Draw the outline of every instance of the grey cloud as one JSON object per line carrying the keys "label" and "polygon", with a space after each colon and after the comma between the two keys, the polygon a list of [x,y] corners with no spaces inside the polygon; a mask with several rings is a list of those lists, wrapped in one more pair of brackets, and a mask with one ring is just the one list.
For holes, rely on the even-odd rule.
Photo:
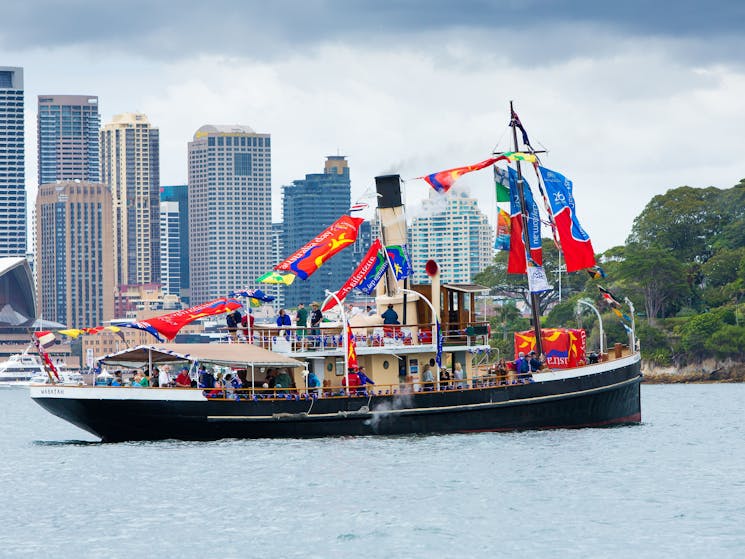
{"label": "grey cloud", "polygon": [[[415,40],[425,34],[468,37],[470,32],[491,37],[496,47],[516,53],[529,51],[531,44],[554,38],[539,55],[543,57],[560,56],[576,40],[569,32],[562,40],[555,31],[562,28],[596,26],[620,35],[649,36],[707,42],[710,56],[728,58],[738,56],[741,49],[732,50],[732,42],[741,46],[741,31],[745,18],[745,4],[735,0],[712,0],[702,9],[700,2],[681,0],[673,3],[632,0],[624,2],[598,2],[594,0],[427,0],[316,0],[294,1],[219,0],[207,1],[183,0],[177,3],[140,0],[125,2],[93,2],[88,0],[12,2],[3,8],[3,25],[0,31],[0,46],[13,51],[64,46],[82,46],[134,53],[151,58],[178,58],[195,54],[227,53],[254,58],[267,58],[325,43],[350,42],[371,46],[395,48],[397,43]],[[720,48],[714,46],[721,40],[726,44]]]}

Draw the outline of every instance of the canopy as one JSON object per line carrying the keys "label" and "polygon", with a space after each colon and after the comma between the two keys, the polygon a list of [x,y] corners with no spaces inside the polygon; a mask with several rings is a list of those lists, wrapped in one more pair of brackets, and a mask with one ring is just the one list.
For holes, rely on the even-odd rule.
{"label": "canopy", "polygon": [[482,293],[490,291],[491,288],[483,286],[476,284],[442,284],[442,288],[447,288],[448,290],[466,293]]}
{"label": "canopy", "polygon": [[249,344],[162,344],[158,345],[143,345],[127,349],[98,358],[97,361],[109,364],[145,364],[149,363],[158,364],[185,361],[196,361],[225,366],[232,366],[239,365],[243,366],[278,367],[302,367],[303,363],[280,354]]}

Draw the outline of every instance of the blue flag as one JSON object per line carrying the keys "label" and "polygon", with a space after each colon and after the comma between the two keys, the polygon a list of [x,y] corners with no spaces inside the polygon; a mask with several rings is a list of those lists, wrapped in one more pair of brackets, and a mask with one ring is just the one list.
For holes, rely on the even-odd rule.
{"label": "blue flag", "polygon": [[155,328],[146,322],[134,322],[132,323],[125,323],[117,324],[117,326],[122,327],[131,328],[141,330],[147,332],[152,335],[160,342],[166,341],[163,339]]}
{"label": "blue flag", "polygon": [[372,293],[387,269],[388,263],[382,252],[378,252],[376,263],[361,282],[355,288],[368,295],[372,294]]}
{"label": "blue flag", "polygon": [[436,323],[437,347],[436,362],[438,369],[441,368],[442,362],[443,337],[442,332],[441,325],[438,319]]}
{"label": "blue flag", "polygon": [[410,259],[407,255],[408,250],[406,245],[387,245],[386,249],[390,263],[393,268],[396,280],[400,280],[411,275],[412,271],[410,263]]}

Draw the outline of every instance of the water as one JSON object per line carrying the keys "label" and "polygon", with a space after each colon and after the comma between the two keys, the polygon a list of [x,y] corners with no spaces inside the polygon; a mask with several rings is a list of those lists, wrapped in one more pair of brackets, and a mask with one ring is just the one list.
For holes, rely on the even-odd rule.
{"label": "water", "polygon": [[0,437],[0,557],[176,557],[180,559],[210,557],[313,558],[346,557],[594,557],[644,558],[649,557],[742,557],[745,553],[745,456],[743,411],[745,384],[642,386],[643,425],[623,428],[442,436],[343,439],[98,444],[91,436],[41,410],[23,390],[0,390],[4,422]]}

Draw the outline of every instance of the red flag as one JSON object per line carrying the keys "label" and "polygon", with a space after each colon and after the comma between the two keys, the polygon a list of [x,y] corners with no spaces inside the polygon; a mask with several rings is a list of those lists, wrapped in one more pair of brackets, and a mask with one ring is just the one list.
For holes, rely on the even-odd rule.
{"label": "red flag", "polygon": [[[370,270],[374,268],[377,262],[378,254],[382,249],[382,242],[377,238],[372,244],[358,266],[342,287],[337,291],[336,296],[342,302],[346,296],[365,279]],[[336,299],[332,298],[323,306],[322,311],[324,312],[333,308],[337,305]]]}
{"label": "red flag", "polygon": [[327,260],[351,244],[356,240],[359,227],[364,219],[344,215],[312,240],[275,267],[273,268],[279,271],[290,272],[305,280],[313,273]]}
{"label": "red flag", "polygon": [[236,300],[223,297],[204,304],[146,320],[141,322],[150,326],[169,340],[173,339],[182,327],[200,318],[220,314],[226,312],[233,311],[242,308],[242,304]]}
{"label": "red flag", "polygon": [[347,364],[349,368],[358,368],[358,362],[357,357],[356,346],[353,335],[351,327],[347,321],[347,352],[348,362]]}

